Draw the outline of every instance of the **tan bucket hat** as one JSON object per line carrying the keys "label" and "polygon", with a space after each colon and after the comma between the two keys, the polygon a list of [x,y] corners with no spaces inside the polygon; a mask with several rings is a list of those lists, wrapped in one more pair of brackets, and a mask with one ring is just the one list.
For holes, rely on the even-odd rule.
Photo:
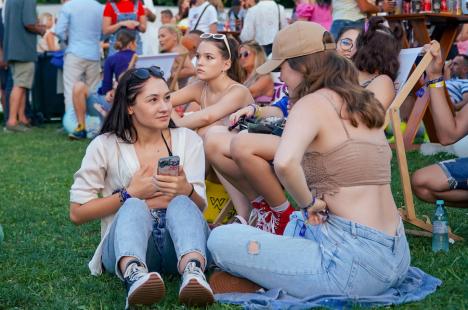
{"label": "tan bucket hat", "polygon": [[336,50],[336,44],[334,43],[323,44],[323,36],[326,31],[327,30],[317,23],[305,21],[297,21],[278,32],[274,40],[272,50],[272,58],[256,69],[256,72],[261,75],[266,74],[274,70],[279,66],[287,59],[311,54],[327,50]]}

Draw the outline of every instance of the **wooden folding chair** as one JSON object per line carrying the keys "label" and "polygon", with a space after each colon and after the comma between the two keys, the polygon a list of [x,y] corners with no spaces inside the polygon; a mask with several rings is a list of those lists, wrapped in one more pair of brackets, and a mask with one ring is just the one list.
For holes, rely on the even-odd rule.
{"label": "wooden folding chair", "polygon": [[183,53],[179,56],[181,60],[177,65],[177,66],[173,72],[174,72],[171,77],[171,82],[169,86],[170,91],[174,91],[179,89],[178,83],[178,79],[180,72],[184,65],[186,59],[188,55],[188,53]]}
{"label": "wooden folding chair", "polygon": [[[432,60],[433,57],[428,51],[410,76],[399,93],[396,96],[389,109],[390,120],[392,124],[395,140],[396,152],[402,187],[405,205],[398,209],[403,220],[427,231],[432,233],[432,224],[425,222],[417,217],[414,204],[410,178],[408,167],[404,140],[400,125],[401,121],[399,113],[399,109]],[[451,229],[449,227],[449,236],[454,240],[463,240],[463,238],[452,233]],[[416,235],[425,235],[420,232],[416,232]],[[428,96],[429,89],[427,90],[424,96]]]}
{"label": "wooden folding chair", "polygon": [[138,57],[137,53],[134,53],[129,64],[127,68],[127,70],[130,69],[134,68],[136,64],[137,60],[138,62]]}

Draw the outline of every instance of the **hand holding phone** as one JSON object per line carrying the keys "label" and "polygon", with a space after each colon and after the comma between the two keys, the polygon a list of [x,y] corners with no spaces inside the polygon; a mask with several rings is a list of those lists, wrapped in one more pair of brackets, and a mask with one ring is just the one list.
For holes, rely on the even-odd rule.
{"label": "hand holding phone", "polygon": [[173,160],[169,160],[165,158],[161,160],[161,167],[158,166],[158,175],[153,176],[158,192],[168,196],[174,197],[178,195],[189,195],[193,189],[193,185],[189,183],[186,177],[183,167],[179,165],[179,159],[176,155],[172,157],[177,157],[177,159],[171,158]]}
{"label": "hand holding phone", "polygon": [[179,175],[179,168],[180,160],[179,156],[167,156],[169,157],[164,157],[159,159],[158,163],[158,167],[157,171],[158,175],[177,176]]}

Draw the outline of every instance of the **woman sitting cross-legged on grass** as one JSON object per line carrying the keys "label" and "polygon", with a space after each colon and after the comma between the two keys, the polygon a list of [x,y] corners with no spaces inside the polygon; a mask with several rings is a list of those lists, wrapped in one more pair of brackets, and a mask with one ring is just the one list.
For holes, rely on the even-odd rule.
{"label": "woman sitting cross-legged on grass", "polygon": [[[212,230],[208,242],[208,247],[216,264],[228,273],[248,279],[267,289],[283,289],[286,293],[299,298],[314,296],[349,296],[354,299],[363,296],[380,296],[384,299],[389,297],[391,287],[400,291],[400,285],[409,275],[410,254],[402,221],[395,205],[390,186],[391,179],[390,162],[392,154],[382,129],[386,113],[370,91],[363,89],[358,82],[358,73],[350,62],[336,53],[332,37],[324,28],[315,23],[298,21],[280,31],[273,42],[273,58],[258,69],[262,74],[281,67],[281,78],[290,88],[290,98],[293,103],[284,131],[274,158],[274,168],[282,184],[303,212],[294,212],[283,236],[273,235],[247,225],[225,225]],[[317,203],[317,196],[326,202],[329,212],[328,216]],[[213,288],[217,287],[222,277],[217,277],[210,281]]]}
{"label": "woman sitting cross-legged on grass", "polygon": [[[223,34],[215,34],[205,33],[200,36],[201,42],[198,47],[196,57],[197,61],[196,70],[198,80],[175,92],[170,96],[173,107],[193,102],[199,103],[201,110],[184,115],[181,119],[174,110],[172,117],[177,126],[196,130],[203,138],[208,129],[216,125],[221,125],[211,129],[212,130],[227,132],[228,120],[230,114],[254,102],[249,89],[240,83],[243,79],[243,74],[239,65],[237,44],[235,40],[227,37]],[[243,205],[237,212],[247,213],[247,203],[240,193],[221,178],[220,180],[228,192],[235,206]],[[222,145],[229,147],[229,140],[224,140]],[[229,133],[227,139],[230,139],[233,134]]]}
{"label": "woman sitting cross-legged on grass", "polygon": [[[164,282],[158,272],[182,274],[182,282],[179,293],[180,302],[191,305],[203,305],[213,302],[213,294],[204,277],[203,270],[207,264],[206,243],[209,230],[201,212],[206,205],[206,198],[204,180],[205,168],[204,153],[202,141],[196,133],[186,128],[175,128],[170,119],[172,109],[169,90],[158,67],[130,69],[121,78],[116,90],[115,100],[99,136],[90,143],[80,169],[76,172],[70,194],[70,219],[78,225],[95,219],[101,219],[102,239],[89,266],[93,275],[101,274],[102,265],[107,272],[114,273],[126,284],[128,304],[151,304],[160,300],[165,294]],[[161,175],[156,172],[159,159],[174,155],[180,156],[180,167],[177,176]]]}

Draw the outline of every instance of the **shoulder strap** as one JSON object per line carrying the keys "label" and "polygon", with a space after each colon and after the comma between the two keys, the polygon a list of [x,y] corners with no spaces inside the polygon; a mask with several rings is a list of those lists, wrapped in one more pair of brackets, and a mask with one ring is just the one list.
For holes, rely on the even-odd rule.
{"label": "shoulder strap", "polygon": [[242,84],[238,83],[234,83],[230,85],[225,89],[224,93],[225,92],[229,91],[232,87],[237,86],[243,87],[244,88],[248,88]]}
{"label": "shoulder strap", "polygon": [[134,8],[134,13],[137,17],[137,21],[138,19],[138,10],[140,2],[139,0],[135,0],[134,2],[133,0]]}
{"label": "shoulder strap", "polygon": [[337,114],[338,117],[340,121],[348,139],[350,139],[350,135],[341,116],[340,112],[334,103],[326,96],[322,94],[318,94],[327,100],[333,108]]}
{"label": "shoulder strap", "polygon": [[207,9],[207,8],[211,6],[211,4],[209,4],[206,6],[205,7],[199,17],[195,25],[193,30],[196,30],[201,19],[203,15]]}
{"label": "shoulder strap", "polygon": [[111,6],[113,9],[116,15],[118,15],[120,12],[118,8],[119,7],[117,7],[115,2],[110,2]]}
{"label": "shoulder strap", "polygon": [[367,88],[376,78],[380,76],[381,75],[377,75],[368,80],[364,81],[361,85],[363,88]]}

